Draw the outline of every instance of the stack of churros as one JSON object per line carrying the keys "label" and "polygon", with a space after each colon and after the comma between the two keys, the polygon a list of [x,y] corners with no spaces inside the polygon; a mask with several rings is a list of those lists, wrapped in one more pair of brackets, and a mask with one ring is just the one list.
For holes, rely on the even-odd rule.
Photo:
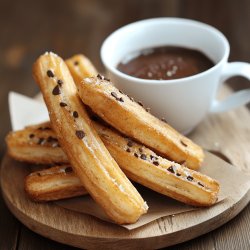
{"label": "stack of churros", "polygon": [[[6,138],[9,155],[15,159],[29,163],[46,164],[51,167],[29,174],[25,180],[25,191],[32,200],[41,202],[50,201],[90,194],[95,201],[100,205],[111,220],[118,224],[124,224],[135,223],[148,209],[147,204],[130,181],[131,180],[157,192],[187,204],[197,206],[212,206],[217,200],[219,189],[219,182],[203,174],[197,172],[204,158],[203,150],[189,139],[180,134],[166,123],[153,116],[139,103],[119,90],[106,78],[100,75],[88,58],[82,55],[77,55],[65,61],[53,53],[44,53],[35,63],[33,69],[33,75],[41,90],[50,115],[50,121],[40,124],[27,127],[19,131],[10,132]],[[93,111],[98,117],[98,122],[93,118]]]}

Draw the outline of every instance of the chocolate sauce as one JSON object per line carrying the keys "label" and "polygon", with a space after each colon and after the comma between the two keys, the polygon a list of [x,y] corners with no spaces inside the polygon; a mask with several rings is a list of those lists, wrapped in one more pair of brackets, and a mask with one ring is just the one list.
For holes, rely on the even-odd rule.
{"label": "chocolate sauce", "polygon": [[149,49],[145,49],[135,54],[139,55],[130,60],[125,60],[118,64],[117,69],[126,74],[139,78],[145,79],[164,80],[168,80],[181,78],[191,76],[202,72],[214,66],[214,63],[206,56],[202,53],[200,51],[181,47],[167,46]]}

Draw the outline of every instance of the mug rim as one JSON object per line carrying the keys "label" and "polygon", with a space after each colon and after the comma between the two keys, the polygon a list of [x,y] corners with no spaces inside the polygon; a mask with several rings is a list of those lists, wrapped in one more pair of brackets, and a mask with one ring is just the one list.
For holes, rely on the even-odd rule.
{"label": "mug rim", "polygon": [[[198,21],[190,19],[183,18],[169,17],[159,17],[157,18],[152,18],[140,20],[126,25],[119,28],[110,34],[104,41],[101,46],[100,54],[102,62],[107,69],[115,75],[121,78],[125,78],[127,81],[131,81],[135,82],[139,84],[154,84],[158,85],[165,84],[175,84],[182,83],[187,81],[194,80],[199,77],[206,75],[220,67],[222,63],[228,59],[229,55],[230,48],[229,43],[227,39],[223,33],[214,27],[208,24]],[[187,23],[192,24],[198,26],[202,26],[210,30],[220,37],[223,42],[225,48],[225,52],[219,61],[215,65],[208,69],[204,71],[197,74],[186,77],[176,79],[164,80],[148,79],[138,78],[127,74],[122,72],[115,67],[109,64],[106,60],[104,54],[108,43],[116,36],[121,32],[131,27],[139,25],[142,23],[163,22],[161,21],[167,22],[171,22]]]}

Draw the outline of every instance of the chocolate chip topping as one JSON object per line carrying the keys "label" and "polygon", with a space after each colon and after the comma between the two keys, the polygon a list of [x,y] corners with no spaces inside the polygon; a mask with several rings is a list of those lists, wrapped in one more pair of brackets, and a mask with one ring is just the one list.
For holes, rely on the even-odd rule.
{"label": "chocolate chip topping", "polygon": [[146,110],[145,108],[146,112],[150,112],[150,108],[146,108]]}
{"label": "chocolate chip topping", "polygon": [[159,162],[157,161],[153,161],[153,164],[157,166],[159,165]]}
{"label": "chocolate chip topping", "polygon": [[124,93],[120,90],[118,91],[122,94]]}
{"label": "chocolate chip topping", "polygon": [[137,103],[141,106],[143,107],[143,106],[142,102],[138,101]]}
{"label": "chocolate chip topping", "polygon": [[74,111],[73,113],[73,117],[76,118],[80,117],[79,116],[77,111]]}
{"label": "chocolate chip topping", "polygon": [[182,140],[180,141],[183,146],[187,147],[187,144]]}
{"label": "chocolate chip topping", "polygon": [[60,95],[61,93],[60,89],[58,85],[56,85],[52,92],[53,95]]}
{"label": "chocolate chip topping", "polygon": [[44,138],[39,138],[39,141],[36,143],[39,145],[44,145],[46,141]]}
{"label": "chocolate chip topping", "polygon": [[76,61],[74,63],[75,66],[79,65],[79,63],[80,62]]}
{"label": "chocolate chip topping", "polygon": [[108,81],[109,83],[110,81],[110,79],[109,79],[105,77],[104,76],[104,80]]}
{"label": "chocolate chip topping", "polygon": [[203,187],[205,186],[200,182],[198,182],[198,186],[199,185]]}
{"label": "chocolate chip topping", "polygon": [[150,159],[153,160],[158,160],[158,157],[151,155],[150,154]]}
{"label": "chocolate chip topping", "polygon": [[64,173],[72,173],[73,171],[72,167],[68,166],[70,167],[66,167],[64,171],[66,172]]}
{"label": "chocolate chip topping", "polygon": [[116,93],[115,92],[111,92],[111,94],[114,98],[118,99],[118,97]]}
{"label": "chocolate chip topping", "polygon": [[148,157],[144,154],[141,154],[141,159],[146,160],[147,158]]}
{"label": "chocolate chip topping", "polygon": [[176,173],[177,176],[181,176],[181,174],[180,173]]}
{"label": "chocolate chip topping", "polygon": [[50,70],[47,71],[47,76],[51,78],[55,77],[54,76],[54,73]]}
{"label": "chocolate chip topping", "polygon": [[57,82],[59,86],[62,86],[63,82],[63,81],[59,79]]}
{"label": "chocolate chip topping", "polygon": [[66,107],[68,105],[66,103],[62,102],[60,102],[60,106],[62,107]]}
{"label": "chocolate chip topping", "polygon": [[128,96],[131,101],[134,102],[134,98],[129,96]]}
{"label": "chocolate chip topping", "polygon": [[193,177],[191,176],[187,176],[187,180],[192,181],[193,179]]}
{"label": "chocolate chip topping", "polygon": [[101,79],[99,80],[104,80],[104,76],[103,76],[99,74],[97,74],[97,78]]}
{"label": "chocolate chip topping", "polygon": [[121,96],[118,100],[121,102],[124,102],[124,100]]}
{"label": "chocolate chip topping", "polygon": [[39,172],[35,174],[38,176],[41,177],[41,173]]}
{"label": "chocolate chip topping", "polygon": [[174,174],[175,172],[173,166],[170,166],[167,170],[172,173]]}
{"label": "chocolate chip topping", "polygon": [[137,153],[134,153],[134,155],[137,159],[139,157]]}
{"label": "chocolate chip topping", "polygon": [[130,154],[131,151],[129,147],[128,149],[127,147],[126,152],[129,152]]}
{"label": "chocolate chip topping", "polygon": [[127,145],[128,147],[132,147],[133,146],[133,142],[131,140],[129,141],[128,141]]}
{"label": "chocolate chip topping", "polygon": [[139,148],[139,152],[142,153],[143,151],[143,149],[141,148]]}
{"label": "chocolate chip topping", "polygon": [[36,136],[34,134],[30,134],[29,137],[30,138],[34,138]]}
{"label": "chocolate chip topping", "polygon": [[50,136],[47,138],[47,142],[51,143],[54,142],[58,142],[58,139],[54,137]]}
{"label": "chocolate chip topping", "polygon": [[85,136],[85,135],[84,131],[80,130],[78,130],[76,131],[76,135],[79,139],[83,139]]}
{"label": "chocolate chip topping", "polygon": [[164,122],[167,123],[166,119],[164,118],[163,118],[160,120]]}
{"label": "chocolate chip topping", "polygon": [[47,142],[50,143],[53,148],[58,147],[60,146],[57,138],[50,136],[47,138]]}

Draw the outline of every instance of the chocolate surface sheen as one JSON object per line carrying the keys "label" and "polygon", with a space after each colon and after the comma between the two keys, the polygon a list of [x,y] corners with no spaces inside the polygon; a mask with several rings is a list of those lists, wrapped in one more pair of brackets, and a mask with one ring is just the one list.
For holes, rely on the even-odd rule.
{"label": "chocolate surface sheen", "polygon": [[148,49],[146,49],[136,53],[137,57],[130,56],[131,60],[124,60],[118,64],[117,69],[124,73],[138,78],[156,80],[168,80],[182,78],[194,75],[202,72],[214,66],[214,63],[206,56],[202,53],[200,51],[181,47],[167,46]]}

